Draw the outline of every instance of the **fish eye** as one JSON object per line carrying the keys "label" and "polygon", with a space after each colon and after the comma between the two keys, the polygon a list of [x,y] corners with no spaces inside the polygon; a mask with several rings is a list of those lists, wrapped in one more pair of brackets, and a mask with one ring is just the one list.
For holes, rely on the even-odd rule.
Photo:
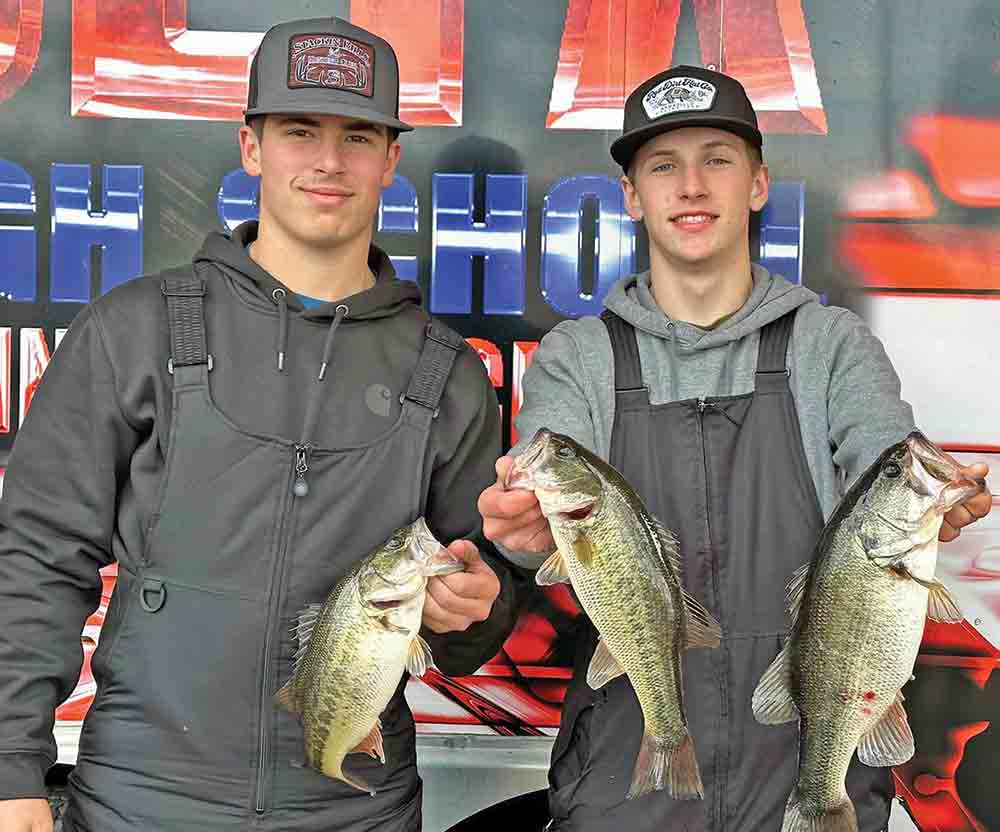
{"label": "fish eye", "polygon": [[558,456],[565,459],[570,459],[575,457],[575,452],[571,447],[567,446],[561,446],[557,452]]}
{"label": "fish eye", "polygon": [[387,547],[394,550],[397,549],[402,548],[405,542],[402,535],[396,534],[387,542]]}
{"label": "fish eye", "polygon": [[894,479],[900,477],[902,470],[898,463],[889,461],[884,468],[884,472],[887,477]]}

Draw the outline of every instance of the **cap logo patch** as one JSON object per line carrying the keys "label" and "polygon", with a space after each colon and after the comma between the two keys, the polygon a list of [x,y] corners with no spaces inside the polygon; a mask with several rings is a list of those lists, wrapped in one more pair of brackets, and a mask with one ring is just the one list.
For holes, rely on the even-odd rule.
{"label": "cap logo patch", "polygon": [[337,35],[323,34],[300,34],[291,38],[289,50],[288,88],[293,89],[316,87],[337,90],[345,90],[370,97],[374,94],[373,79],[374,47],[357,40]]}
{"label": "cap logo patch", "polygon": [[654,119],[673,113],[693,111],[705,111],[711,109],[717,93],[715,85],[709,82],[690,77],[673,77],[662,82],[649,91],[641,101],[649,119]]}

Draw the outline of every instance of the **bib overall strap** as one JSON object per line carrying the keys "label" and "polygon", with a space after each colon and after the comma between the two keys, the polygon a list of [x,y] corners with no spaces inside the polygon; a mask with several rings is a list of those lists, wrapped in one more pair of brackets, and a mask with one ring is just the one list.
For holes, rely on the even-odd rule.
{"label": "bib overall strap", "polygon": [[203,302],[206,289],[204,279],[190,276],[165,277],[161,283],[161,290],[166,299],[170,334],[170,356],[167,363],[168,371],[173,375],[178,368],[206,365],[209,372],[213,367],[213,360],[207,349]]}
{"label": "bib overall strap", "polygon": [[431,412],[433,418],[437,418],[439,405],[452,368],[458,354],[464,348],[465,342],[461,337],[434,320],[427,324],[424,343],[419,360],[406,392],[399,397],[402,404],[408,401],[427,409]]}
{"label": "bib overall strap", "polygon": [[786,361],[787,349],[795,319],[795,309],[763,327],[761,331],[758,352],[755,386],[756,391],[765,393],[782,391],[788,389],[788,378],[790,374]]}

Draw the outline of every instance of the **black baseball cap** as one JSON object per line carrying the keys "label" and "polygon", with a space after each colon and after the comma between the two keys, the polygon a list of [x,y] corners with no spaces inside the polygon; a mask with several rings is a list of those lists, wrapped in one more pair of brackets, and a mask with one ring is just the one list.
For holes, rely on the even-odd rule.
{"label": "black baseball cap", "polygon": [[399,120],[399,72],[396,54],[388,42],[368,31],[336,17],[289,21],[275,25],[266,32],[252,62],[245,120],[268,114],[325,114],[357,118],[405,132],[414,128]]}
{"label": "black baseball cap", "polygon": [[623,135],[611,145],[610,152],[615,161],[626,171],[638,147],[657,135],[681,127],[701,126],[726,130],[742,137],[761,150],[763,142],[755,112],[742,84],[731,76],[701,67],[678,65],[650,78],[633,91],[625,102]]}

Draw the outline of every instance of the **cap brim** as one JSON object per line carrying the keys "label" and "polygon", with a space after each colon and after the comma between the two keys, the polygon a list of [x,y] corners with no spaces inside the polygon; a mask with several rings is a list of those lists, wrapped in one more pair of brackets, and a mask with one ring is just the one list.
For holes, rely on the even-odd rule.
{"label": "cap brim", "polygon": [[610,155],[623,169],[627,169],[636,151],[648,140],[662,133],[686,127],[709,127],[726,130],[742,137],[758,148],[762,148],[763,141],[761,132],[745,122],[723,116],[693,115],[689,118],[648,124],[624,134],[610,146]]}
{"label": "cap brim", "polygon": [[401,132],[413,131],[413,127],[397,119],[366,107],[327,100],[320,102],[312,103],[304,99],[296,106],[292,106],[276,108],[256,108],[245,111],[245,121],[259,115],[332,115],[355,118],[395,129]]}

